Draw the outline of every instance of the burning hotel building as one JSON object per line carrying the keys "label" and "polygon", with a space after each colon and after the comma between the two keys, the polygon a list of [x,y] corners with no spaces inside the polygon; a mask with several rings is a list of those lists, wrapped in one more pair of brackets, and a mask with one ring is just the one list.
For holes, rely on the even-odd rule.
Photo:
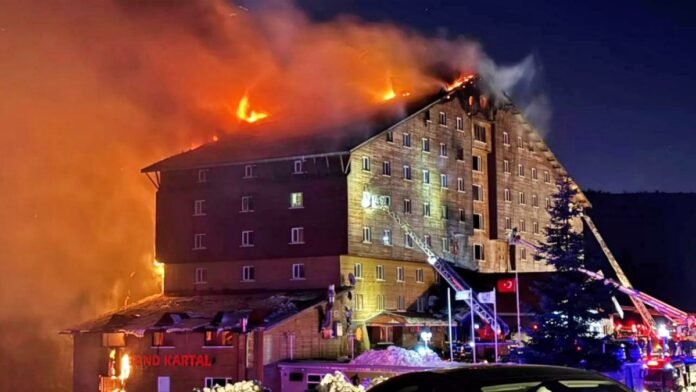
{"label": "burning hotel building", "polygon": [[[423,101],[408,103],[405,111],[380,115],[370,125],[370,131],[343,129],[328,136],[295,137],[272,142],[251,137],[230,137],[163,160],[143,169],[156,185],[156,253],[165,270],[163,293],[64,331],[74,336],[74,391],[110,391],[127,383],[128,391],[187,391],[227,380],[258,379],[279,391],[280,375],[277,364],[283,360],[345,358],[383,341],[405,346],[415,344],[418,329],[427,327],[434,331],[434,340],[443,340],[447,322],[431,315],[429,296],[439,278],[415,243],[385,211],[363,208],[363,194],[378,194],[439,255],[460,267],[482,273],[548,271],[548,267],[522,247],[509,246],[506,233],[514,227],[531,242],[540,240],[549,218],[547,211],[557,178],[568,175],[547,146],[515,106],[486,95],[480,78],[468,78],[463,84]],[[128,380],[118,378],[130,366]]]}

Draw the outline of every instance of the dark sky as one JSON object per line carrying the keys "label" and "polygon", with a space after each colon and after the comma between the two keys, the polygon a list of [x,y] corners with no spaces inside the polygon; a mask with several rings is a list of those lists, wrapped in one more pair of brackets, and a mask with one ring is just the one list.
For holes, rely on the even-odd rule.
{"label": "dark sky", "polygon": [[317,19],[329,18],[342,13],[355,14],[372,21],[389,21],[430,34],[446,32],[448,36],[466,35],[478,38],[490,56],[500,64],[518,62],[532,52],[542,63],[543,88],[550,98],[553,115],[547,143],[582,187],[616,192],[627,191],[696,191],[696,98],[696,1],[612,1],[464,1],[302,0],[299,4]]}

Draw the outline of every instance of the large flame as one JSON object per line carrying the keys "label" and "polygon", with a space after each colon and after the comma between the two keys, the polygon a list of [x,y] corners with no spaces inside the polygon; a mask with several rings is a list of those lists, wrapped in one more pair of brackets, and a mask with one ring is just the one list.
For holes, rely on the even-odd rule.
{"label": "large flame", "polygon": [[128,354],[124,354],[121,356],[120,365],[120,372],[118,378],[121,380],[122,386],[125,382],[129,377],[131,372],[131,368],[130,359]]}
{"label": "large flame", "polygon": [[245,121],[249,123],[253,123],[265,118],[268,117],[268,113],[264,112],[258,112],[254,110],[250,109],[248,94],[249,93],[245,93],[241,99],[238,105],[237,112],[237,117],[241,120]]}
{"label": "large flame", "polygon": [[471,80],[475,75],[473,74],[469,74],[467,75],[461,75],[457,77],[454,81],[445,85],[445,90],[447,91],[451,91],[459,87],[465,83]]}
{"label": "large flame", "polygon": [[154,259],[153,264],[153,270],[160,282],[161,287],[161,291],[164,292],[164,288],[165,268],[164,263],[160,262],[156,259]]}

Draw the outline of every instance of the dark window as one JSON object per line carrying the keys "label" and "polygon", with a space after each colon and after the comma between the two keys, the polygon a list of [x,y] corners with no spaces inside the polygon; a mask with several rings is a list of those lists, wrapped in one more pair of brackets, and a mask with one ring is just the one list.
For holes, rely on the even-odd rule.
{"label": "dark window", "polygon": [[474,140],[479,141],[485,143],[486,141],[486,130],[483,126],[475,124],[474,127]]}
{"label": "dark window", "polygon": [[481,171],[483,170],[482,165],[482,160],[480,156],[478,156],[474,155],[472,158],[472,169],[475,171]]}
{"label": "dark window", "polygon": [[463,161],[464,159],[464,149],[462,148],[457,148],[457,160]]}
{"label": "dark window", "polygon": [[390,143],[393,143],[393,132],[391,131],[387,131],[386,134],[386,141]]}
{"label": "dark window", "polygon": [[474,214],[473,217],[473,228],[476,229],[483,229],[483,219],[481,214]]}

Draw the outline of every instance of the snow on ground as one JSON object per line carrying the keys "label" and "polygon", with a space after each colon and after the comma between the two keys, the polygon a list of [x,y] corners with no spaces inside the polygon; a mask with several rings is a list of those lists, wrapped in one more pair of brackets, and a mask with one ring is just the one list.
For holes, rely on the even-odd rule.
{"label": "snow on ground", "polygon": [[401,366],[441,366],[446,363],[436,353],[429,349],[425,348],[420,349],[419,352],[413,350],[409,350],[395,346],[390,346],[385,350],[370,350],[363,353],[354,359],[351,363],[363,365],[378,365]]}

